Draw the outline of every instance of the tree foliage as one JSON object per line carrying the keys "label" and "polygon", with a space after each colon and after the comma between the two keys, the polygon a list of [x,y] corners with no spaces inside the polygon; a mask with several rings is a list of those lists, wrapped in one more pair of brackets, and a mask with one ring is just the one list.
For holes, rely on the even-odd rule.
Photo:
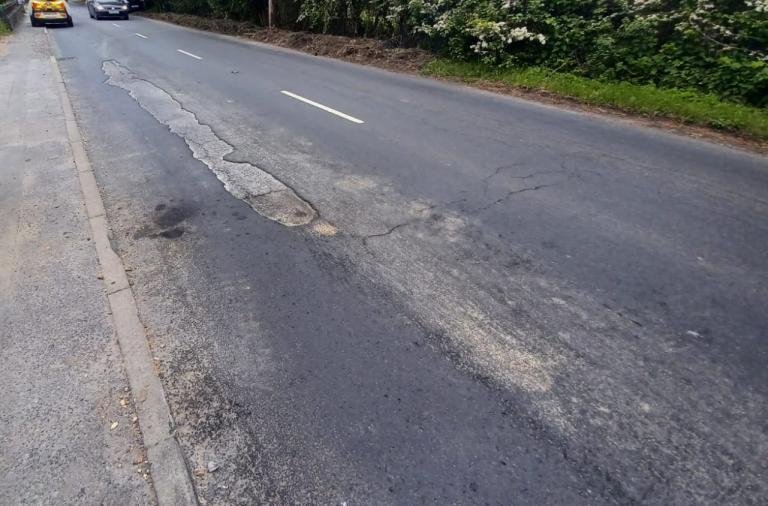
{"label": "tree foliage", "polygon": [[[539,66],[593,78],[705,91],[730,100],[768,108],[768,0],[275,0],[277,21],[281,27],[347,35],[385,38],[398,45],[417,45],[460,60],[482,62],[502,67]],[[180,12],[263,21],[267,0],[163,0],[162,8]]]}

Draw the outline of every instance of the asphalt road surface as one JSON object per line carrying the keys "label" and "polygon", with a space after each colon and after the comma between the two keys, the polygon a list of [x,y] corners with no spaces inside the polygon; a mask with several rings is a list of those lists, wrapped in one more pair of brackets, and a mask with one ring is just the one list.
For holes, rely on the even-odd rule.
{"label": "asphalt road surface", "polygon": [[[604,118],[190,30],[133,16],[130,21],[91,21],[84,6],[72,5],[75,29],[48,29],[104,196],[115,247],[127,266],[199,494],[210,503],[339,504],[766,504],[768,500],[768,162],[757,155]],[[214,473],[203,472],[209,460],[222,466]]]}

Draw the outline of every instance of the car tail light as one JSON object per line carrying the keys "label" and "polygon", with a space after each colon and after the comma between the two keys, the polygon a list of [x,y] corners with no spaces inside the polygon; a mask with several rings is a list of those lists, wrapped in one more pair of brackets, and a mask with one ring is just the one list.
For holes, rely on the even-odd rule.
{"label": "car tail light", "polygon": [[61,1],[56,1],[52,2],[52,6],[54,10],[61,11],[66,11],[66,7],[65,2],[60,0]]}
{"label": "car tail light", "polygon": [[35,10],[39,10],[43,8],[44,4],[44,2],[42,1],[33,0],[32,3],[32,9]]}

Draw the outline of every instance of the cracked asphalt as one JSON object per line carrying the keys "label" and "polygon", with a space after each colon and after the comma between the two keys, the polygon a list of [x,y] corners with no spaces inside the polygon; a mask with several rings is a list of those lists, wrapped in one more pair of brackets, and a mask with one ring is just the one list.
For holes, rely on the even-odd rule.
{"label": "cracked asphalt", "polygon": [[[217,36],[143,19],[115,23],[91,21],[83,7],[73,5],[74,29],[49,30],[104,199],[115,246],[127,266],[199,496],[214,504],[766,504],[768,464],[768,337],[768,162],[759,156],[618,121]],[[258,202],[277,188],[291,197]],[[301,202],[317,215],[290,214]],[[326,108],[285,96],[283,90]]]}

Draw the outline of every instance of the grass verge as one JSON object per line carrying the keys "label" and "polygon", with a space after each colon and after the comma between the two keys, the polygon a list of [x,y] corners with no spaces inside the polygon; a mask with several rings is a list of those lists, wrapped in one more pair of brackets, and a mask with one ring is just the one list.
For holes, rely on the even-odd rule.
{"label": "grass verge", "polygon": [[5,35],[9,35],[12,33],[10,28],[8,26],[4,21],[0,20],[0,37],[7,36]]}
{"label": "grass verge", "polygon": [[569,98],[594,106],[607,106],[632,113],[655,117],[666,117],[688,123],[726,130],[761,140],[768,140],[768,110],[751,107],[721,100],[715,96],[698,92],[658,88],[652,85],[639,85],[623,82],[607,82],[554,71],[538,67],[501,69],[478,63],[459,62],[437,58],[423,68],[423,74],[439,77],[456,78],[469,82],[485,81],[533,91],[542,91]]}

